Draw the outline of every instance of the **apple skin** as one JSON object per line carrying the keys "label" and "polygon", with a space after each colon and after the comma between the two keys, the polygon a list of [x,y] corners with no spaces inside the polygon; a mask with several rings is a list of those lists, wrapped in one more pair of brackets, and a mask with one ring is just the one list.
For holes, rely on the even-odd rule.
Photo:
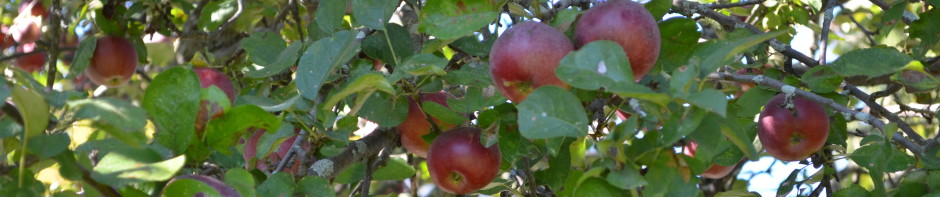
{"label": "apple skin", "polygon": [[[427,153],[430,145],[421,137],[431,132],[431,126],[426,119],[420,103],[416,102],[411,98],[408,98],[409,110],[407,117],[400,125],[396,127],[401,137],[401,144],[410,152],[420,157],[427,157]],[[438,92],[430,93],[421,93],[419,96],[421,102],[429,101],[437,103],[442,105],[448,108],[447,98],[455,98],[452,94],[442,91]],[[456,125],[431,117],[431,118],[440,129],[444,131],[455,127]]]}
{"label": "apple skin", "polygon": [[[43,70],[43,66],[45,65],[47,58],[46,52],[40,52],[24,56],[18,57],[14,60],[14,64],[18,67],[22,69],[27,72],[32,73]],[[36,43],[28,43],[20,46],[16,47],[16,53],[28,53],[36,50]]]}
{"label": "apple skin", "polygon": [[137,68],[138,58],[135,48],[126,38],[113,36],[106,36],[97,39],[97,44],[89,65],[84,73],[95,83],[112,88],[121,86],[127,83]]}
{"label": "apple skin", "polygon": [[[705,178],[716,179],[724,177],[731,173],[735,168],[735,166],[725,166],[716,164],[712,164],[712,165],[700,175]],[[693,156],[694,158],[697,148],[697,143],[693,141],[689,141],[683,148],[684,155]]]}
{"label": "apple skin", "polygon": [[530,92],[543,85],[555,85],[567,89],[568,86],[555,75],[555,70],[559,63],[574,47],[570,40],[562,33],[552,27],[540,22],[527,21],[512,26],[500,35],[493,45],[490,54],[490,70],[496,89],[514,103],[522,102]]}
{"label": "apple skin", "polygon": [[26,19],[24,20],[19,20],[14,23],[10,30],[13,40],[21,44],[32,43],[40,39],[41,35],[41,28],[32,20]]}
{"label": "apple skin", "polygon": [[[225,93],[229,100],[230,104],[234,104],[235,96],[233,84],[228,76],[217,70],[205,67],[197,67],[192,69],[197,75],[200,80],[201,88],[207,88],[215,85]],[[210,119],[220,117],[223,113],[222,107],[217,103],[207,100],[201,100],[199,109],[197,112],[196,129],[197,133],[201,135],[204,130],[207,123]]]}
{"label": "apple skin", "polygon": [[498,146],[485,147],[480,142],[482,132],[479,128],[459,127],[443,133],[435,139],[430,148],[427,160],[428,170],[433,181],[438,187],[450,193],[461,194],[471,193],[484,187],[492,181],[499,174],[501,159],[501,154]]}
{"label": "apple skin", "polygon": [[6,49],[12,46],[15,42],[10,34],[11,30],[9,26],[3,25],[4,26],[0,26],[0,50]]}
{"label": "apple skin", "polygon": [[636,2],[625,0],[608,1],[595,6],[586,11],[580,18],[576,27],[574,36],[576,47],[580,47],[596,40],[609,40],[618,43],[623,49],[628,58],[636,81],[640,81],[654,66],[660,53],[660,33],[656,21],[644,6]]}
{"label": "apple skin", "polygon": [[[45,7],[42,2],[42,0],[38,0],[33,6],[30,10],[32,16],[43,16],[43,18],[48,18],[48,14],[45,9]],[[18,13],[23,14],[32,2],[34,0],[23,0],[20,4],[18,8]]]}
{"label": "apple skin", "polygon": [[758,136],[765,150],[772,156],[781,161],[799,161],[805,159],[817,151],[824,145],[829,133],[829,119],[822,106],[807,99],[796,96],[793,99],[793,103],[795,112],[788,109],[783,105],[786,99],[784,94],[778,94],[766,103],[759,116],[757,127],[758,127]]}
{"label": "apple skin", "polygon": [[[257,156],[257,150],[258,144],[266,130],[262,129],[256,130],[249,136],[244,148],[243,158],[245,162],[245,168],[249,170],[253,168],[257,168],[266,171],[270,166],[274,166],[278,164],[282,158],[284,158],[291,148],[294,141],[298,136],[299,130],[295,130],[295,135],[292,136],[283,141],[280,145],[276,145],[277,149],[273,154],[268,155],[257,161],[255,166],[253,167],[249,165],[251,160]],[[282,171],[296,175],[299,168],[301,168],[301,160],[295,158],[300,155],[295,155],[294,163],[289,165]],[[306,151],[310,150],[311,146],[310,142],[306,140],[302,140],[301,148]]]}

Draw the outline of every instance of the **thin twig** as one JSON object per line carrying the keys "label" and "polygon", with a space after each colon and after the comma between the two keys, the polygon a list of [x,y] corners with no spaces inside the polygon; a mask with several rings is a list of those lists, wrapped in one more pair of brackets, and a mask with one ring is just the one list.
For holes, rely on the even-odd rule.
{"label": "thin twig", "polygon": [[759,4],[764,2],[767,0],[750,0],[748,1],[742,1],[735,3],[718,4],[716,3],[708,4],[707,6],[711,9],[721,9],[737,7],[743,7],[745,6]]}
{"label": "thin twig", "polygon": [[850,15],[846,17],[848,18],[859,27],[859,29],[863,32],[870,43],[870,46],[874,46],[876,42],[873,38],[872,34],[873,35],[877,34],[874,32],[869,31],[866,27],[857,21],[854,17]]}
{"label": "thin twig", "polygon": [[837,6],[836,4],[840,1],[834,0],[829,0],[826,6],[820,37],[822,48],[822,52],[819,59],[819,64],[826,64],[826,55],[828,47],[828,40],[830,29],[831,23],[834,16],[833,9]]}
{"label": "thin twig", "polygon": [[226,22],[219,26],[216,30],[209,34],[212,38],[213,37],[217,36],[229,26],[234,23],[237,19],[242,13],[244,6],[244,0],[236,0],[237,6],[236,11]]}
{"label": "thin twig", "polygon": [[327,179],[333,178],[350,165],[362,160],[367,157],[374,155],[386,147],[394,147],[400,144],[399,136],[395,130],[391,128],[379,128],[368,135],[356,141],[351,142],[339,155],[319,160],[309,167],[307,175],[311,175],[323,177]]}

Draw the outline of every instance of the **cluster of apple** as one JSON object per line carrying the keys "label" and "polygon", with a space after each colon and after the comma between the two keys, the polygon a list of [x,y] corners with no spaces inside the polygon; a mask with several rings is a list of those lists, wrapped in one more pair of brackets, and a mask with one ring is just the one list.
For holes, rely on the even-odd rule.
{"label": "cluster of apple", "polygon": [[[0,39],[0,48],[5,49],[17,45],[15,49],[16,53],[30,53],[37,50],[36,41],[40,39],[41,35],[40,25],[43,18],[48,15],[41,1],[23,0],[18,8],[19,14],[14,21],[14,25],[0,27],[0,31],[2,31],[2,39]],[[14,60],[14,65],[28,72],[34,72],[42,70],[47,58],[45,52],[41,52],[19,57]]]}
{"label": "cluster of apple", "polygon": [[438,128],[444,132],[435,138],[430,145],[422,137],[431,133],[432,125],[428,122],[424,112],[421,107],[421,102],[433,102],[448,107],[447,98],[455,98],[452,94],[442,91],[430,93],[420,93],[418,101],[408,98],[409,112],[404,122],[397,127],[400,135],[402,145],[410,152],[420,157],[426,157],[429,172],[434,183],[445,191],[458,194],[465,194],[481,189],[494,179],[499,173],[501,159],[501,154],[497,146],[486,147],[479,142],[482,134],[481,129],[466,127],[456,127],[457,125],[443,121],[433,117],[430,118]]}

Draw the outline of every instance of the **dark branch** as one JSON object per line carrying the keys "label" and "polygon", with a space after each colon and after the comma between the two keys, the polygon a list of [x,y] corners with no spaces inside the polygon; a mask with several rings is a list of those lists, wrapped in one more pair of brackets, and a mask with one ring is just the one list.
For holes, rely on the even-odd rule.
{"label": "dark branch", "polygon": [[748,1],[742,1],[735,3],[719,4],[715,3],[706,5],[711,9],[720,9],[738,7],[743,7],[745,6],[759,4],[764,2],[767,0],[750,0]]}
{"label": "dark branch", "polygon": [[307,175],[318,176],[330,179],[334,177],[347,167],[368,157],[375,155],[387,147],[396,147],[400,145],[399,136],[395,130],[390,128],[379,128],[361,139],[351,143],[345,148],[341,154],[331,157],[319,160],[309,167]]}

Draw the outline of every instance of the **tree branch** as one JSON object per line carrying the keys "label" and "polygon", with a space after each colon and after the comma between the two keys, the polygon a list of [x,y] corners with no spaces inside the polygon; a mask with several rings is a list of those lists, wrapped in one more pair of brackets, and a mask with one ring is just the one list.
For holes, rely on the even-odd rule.
{"label": "tree branch", "polygon": [[[794,94],[828,107],[848,118],[862,121],[873,126],[878,129],[884,131],[886,126],[883,121],[867,113],[853,110],[846,107],[832,100],[811,92],[806,91],[786,84],[780,81],[759,75],[742,75],[727,73],[713,73],[707,77],[718,80],[728,80],[740,82],[749,82],[770,87],[779,90],[792,90]],[[913,142],[909,139],[904,137],[901,132],[896,132],[891,139],[918,155],[922,155],[923,147]],[[845,89],[854,90],[859,91],[853,86],[847,84]],[[920,136],[914,133],[915,136],[911,138],[923,140]]]}
{"label": "tree branch", "polygon": [[375,155],[384,148],[389,147],[395,147],[400,145],[399,134],[392,128],[379,128],[361,139],[351,143],[345,148],[341,154],[324,159],[319,160],[309,167],[307,175],[311,175],[323,177],[329,179],[334,177],[347,167],[370,156]]}
{"label": "tree branch", "polygon": [[742,1],[735,3],[720,4],[714,3],[706,5],[711,9],[720,9],[738,7],[743,7],[745,6],[759,4],[764,2],[767,0],[750,0],[746,1]]}

